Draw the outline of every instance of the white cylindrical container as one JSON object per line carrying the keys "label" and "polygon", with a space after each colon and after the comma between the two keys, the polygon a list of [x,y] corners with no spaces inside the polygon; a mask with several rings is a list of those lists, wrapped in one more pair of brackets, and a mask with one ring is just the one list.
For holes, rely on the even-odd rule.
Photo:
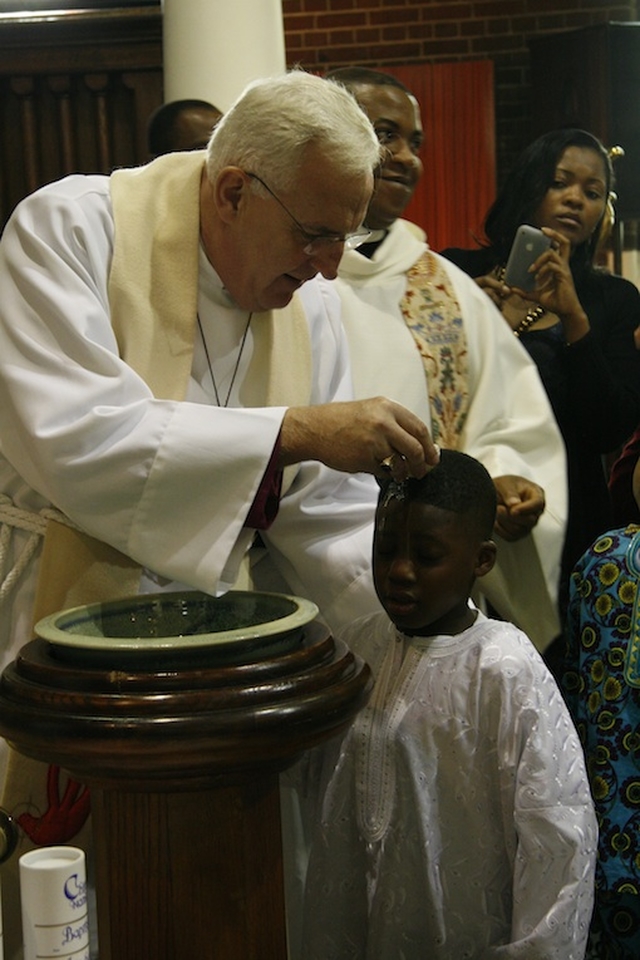
{"label": "white cylindrical container", "polygon": [[196,98],[208,100],[224,112],[251,80],[283,74],[286,68],[285,40],[282,5],[280,0],[201,0],[163,0],[163,84],[165,100]]}
{"label": "white cylindrical container", "polygon": [[40,847],[24,854],[19,859],[20,890],[24,948],[24,960],[39,960],[43,957],[79,960],[90,959],[85,853],[81,849],[71,846]]}

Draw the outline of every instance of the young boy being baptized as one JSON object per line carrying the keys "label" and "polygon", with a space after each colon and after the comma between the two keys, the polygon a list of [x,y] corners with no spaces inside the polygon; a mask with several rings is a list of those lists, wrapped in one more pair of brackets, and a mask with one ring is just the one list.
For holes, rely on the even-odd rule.
{"label": "young boy being baptized", "polygon": [[370,701],[343,736],[316,751],[309,769],[322,764],[306,882],[302,957],[306,960],[455,960],[499,958],[578,960],[583,957],[592,909],[597,831],[580,742],[553,677],[527,637],[510,623],[488,619],[469,602],[474,581],[492,569],[497,549],[491,538],[496,507],[494,486],[484,467],[466,454],[443,450],[440,464],[421,480],[391,482],[380,491],[373,551],[373,571],[377,593],[386,612],[355,621],[343,637],[371,666],[376,682]]}

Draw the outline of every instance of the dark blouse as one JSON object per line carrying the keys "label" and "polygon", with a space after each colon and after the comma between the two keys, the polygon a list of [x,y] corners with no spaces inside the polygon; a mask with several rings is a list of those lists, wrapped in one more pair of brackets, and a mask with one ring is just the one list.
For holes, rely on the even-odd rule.
{"label": "dark blouse", "polygon": [[[620,447],[640,423],[640,351],[635,349],[633,334],[640,321],[640,293],[635,285],[621,277],[595,270],[575,279],[577,295],[589,319],[591,329],[585,337],[569,346],[564,341],[561,323],[543,330],[530,330],[521,335],[521,342],[536,363],[566,445],[569,489],[569,512],[561,581],[561,607],[564,612],[569,575],[576,562],[596,537],[611,528],[613,520],[602,456]],[[485,275],[493,269],[494,261],[489,249],[466,250],[450,248],[441,253],[473,277]]]}

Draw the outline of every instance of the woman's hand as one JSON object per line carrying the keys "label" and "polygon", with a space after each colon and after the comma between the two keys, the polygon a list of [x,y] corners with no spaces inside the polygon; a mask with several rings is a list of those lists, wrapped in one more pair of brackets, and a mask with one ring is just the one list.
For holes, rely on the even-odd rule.
{"label": "woman's hand", "polygon": [[489,297],[500,310],[502,309],[502,302],[511,292],[511,288],[506,285],[492,273],[475,278],[476,283]]}
{"label": "woman's hand", "polygon": [[531,272],[535,275],[536,284],[533,292],[529,293],[513,288],[523,297],[533,299],[559,318],[563,325],[566,343],[572,343],[582,338],[590,328],[589,320],[578,297],[570,267],[571,245],[569,240],[558,232],[543,226],[542,231],[552,240],[552,246],[532,264]]}

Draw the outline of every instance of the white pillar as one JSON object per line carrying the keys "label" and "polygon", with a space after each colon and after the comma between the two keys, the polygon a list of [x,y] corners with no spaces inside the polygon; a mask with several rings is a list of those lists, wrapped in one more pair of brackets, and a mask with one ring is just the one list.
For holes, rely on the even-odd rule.
{"label": "white pillar", "polygon": [[163,0],[164,102],[192,97],[207,100],[225,111],[250,80],[282,74],[286,67],[282,7],[281,0]]}

